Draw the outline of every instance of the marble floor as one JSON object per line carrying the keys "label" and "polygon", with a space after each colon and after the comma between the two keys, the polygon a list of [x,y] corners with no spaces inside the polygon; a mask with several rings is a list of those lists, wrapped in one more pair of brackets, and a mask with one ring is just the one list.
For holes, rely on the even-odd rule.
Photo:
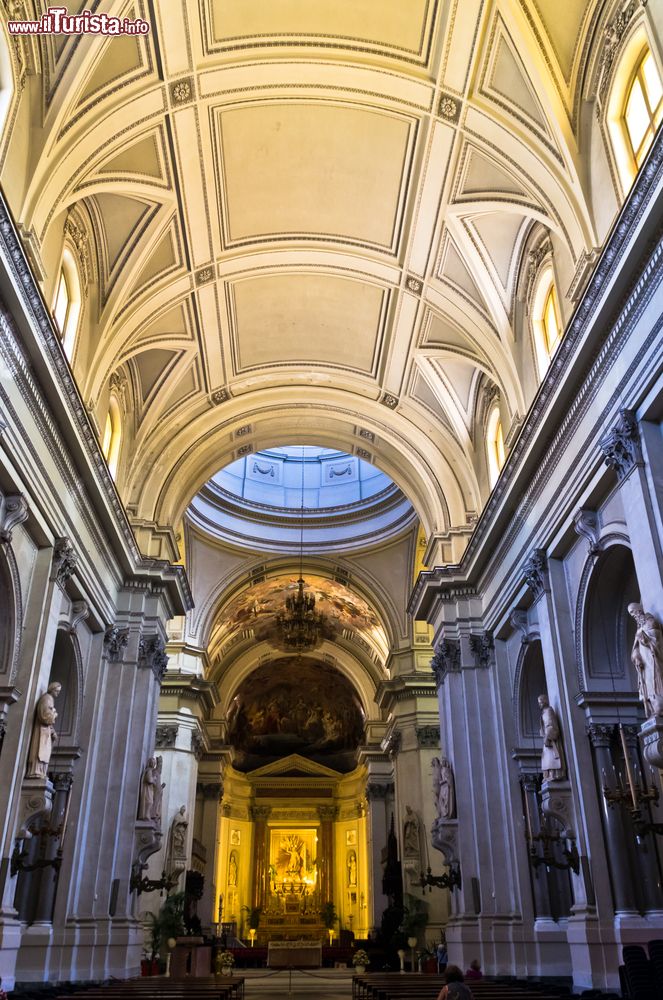
{"label": "marble floor", "polygon": [[240,974],[245,976],[245,1000],[270,1000],[276,998],[287,1000],[288,996],[295,997],[299,1000],[350,1000],[352,993],[352,969],[313,969],[309,971],[280,971],[276,972],[264,969],[257,970],[243,970]]}

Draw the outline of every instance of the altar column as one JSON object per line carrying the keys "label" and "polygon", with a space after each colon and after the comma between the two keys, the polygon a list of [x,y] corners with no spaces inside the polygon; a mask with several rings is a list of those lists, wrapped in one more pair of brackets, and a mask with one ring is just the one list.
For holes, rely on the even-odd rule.
{"label": "altar column", "polygon": [[252,805],[251,812],[254,823],[254,864],[252,894],[252,907],[264,909],[266,902],[267,846],[266,842],[267,822],[272,807]]}
{"label": "altar column", "polygon": [[320,844],[318,857],[320,876],[320,897],[322,905],[333,900],[334,847],[333,826],[338,810],[336,806],[318,805],[318,813],[320,820]]}

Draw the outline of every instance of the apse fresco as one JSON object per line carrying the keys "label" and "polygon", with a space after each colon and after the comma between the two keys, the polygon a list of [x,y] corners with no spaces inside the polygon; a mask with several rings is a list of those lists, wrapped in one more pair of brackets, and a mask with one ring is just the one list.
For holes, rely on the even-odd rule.
{"label": "apse fresco", "polygon": [[348,680],[335,668],[311,657],[290,657],[277,659],[259,667],[242,683],[234,699],[229,717],[229,741],[234,751],[233,764],[241,770],[250,770],[293,753],[299,754],[339,771],[346,772],[356,767],[356,750],[362,738],[364,720],[357,696]]}
{"label": "apse fresco", "polygon": [[[286,596],[295,592],[297,588],[297,577],[293,575],[270,578],[245,590],[231,601],[223,611],[223,641],[241,629],[253,628],[257,639],[279,648],[279,642],[276,630],[276,617],[283,609]],[[345,628],[356,632],[383,652],[388,648],[386,636],[378,618],[365,600],[344,585],[332,580],[316,576],[306,577],[305,592],[315,594],[317,611],[327,616],[331,627],[329,637]]]}

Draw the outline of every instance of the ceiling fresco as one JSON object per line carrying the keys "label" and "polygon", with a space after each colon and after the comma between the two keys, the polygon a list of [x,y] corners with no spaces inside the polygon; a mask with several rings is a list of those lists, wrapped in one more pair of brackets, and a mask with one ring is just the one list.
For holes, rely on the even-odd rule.
{"label": "ceiling fresco", "polygon": [[356,750],[362,738],[364,721],[358,698],[349,681],[335,668],[314,658],[290,656],[275,660],[260,666],[240,685],[229,714],[229,742],[234,749],[233,765],[241,770],[251,770],[293,753],[297,753],[341,772],[352,770],[356,765]]}
{"label": "ceiling fresco", "polygon": [[[251,628],[257,640],[269,642],[275,649],[280,647],[276,628],[277,616],[283,609],[286,596],[294,593],[297,589],[297,577],[293,574],[269,578],[243,591],[231,601],[221,613],[222,629],[221,641],[225,642],[239,631]],[[356,634],[373,649],[382,652],[388,648],[387,637],[378,617],[364,599],[337,581],[314,575],[305,575],[305,593],[313,593],[316,599],[316,611],[323,613],[328,619],[328,638],[342,636],[345,631]]]}

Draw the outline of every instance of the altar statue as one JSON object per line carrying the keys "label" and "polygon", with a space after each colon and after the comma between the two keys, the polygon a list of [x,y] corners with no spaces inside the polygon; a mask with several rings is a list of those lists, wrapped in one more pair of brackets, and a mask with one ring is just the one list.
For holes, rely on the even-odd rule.
{"label": "altar statue", "polygon": [[641,604],[633,603],[628,605],[628,612],[636,620],[637,628],[631,654],[631,659],[637,671],[639,695],[648,718],[654,716],[663,716],[663,633],[660,625],[651,613],[645,612]]}
{"label": "altar statue", "polygon": [[556,711],[550,706],[547,694],[541,694],[538,698],[538,703],[541,710],[540,723],[540,734],[543,738],[543,744],[541,760],[541,768],[544,781],[558,780],[565,777],[565,765],[561,742],[561,735],[558,717]]}
{"label": "altar statue", "polygon": [[27,777],[47,778],[49,764],[54,743],[57,738],[55,731],[54,724],[58,714],[55,708],[54,700],[60,693],[62,685],[58,682],[52,682],[37,702],[27,762]]}

